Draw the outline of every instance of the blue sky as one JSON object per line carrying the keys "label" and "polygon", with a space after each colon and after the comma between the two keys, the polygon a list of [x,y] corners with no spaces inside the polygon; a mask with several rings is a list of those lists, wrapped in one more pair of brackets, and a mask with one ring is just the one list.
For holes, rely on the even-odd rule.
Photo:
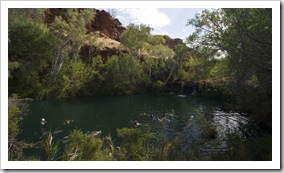
{"label": "blue sky", "polygon": [[153,34],[157,34],[168,35],[172,38],[179,38],[184,39],[188,36],[195,30],[191,27],[186,25],[188,19],[193,18],[195,14],[202,11],[204,9],[190,8],[135,8],[116,8],[112,9],[103,9],[109,11],[115,10],[115,16],[125,27],[130,23],[140,24],[144,24],[148,25],[154,29]]}

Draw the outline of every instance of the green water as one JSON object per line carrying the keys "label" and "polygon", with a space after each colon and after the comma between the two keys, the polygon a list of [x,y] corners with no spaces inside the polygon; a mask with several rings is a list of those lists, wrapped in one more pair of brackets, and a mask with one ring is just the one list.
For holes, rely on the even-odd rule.
{"label": "green water", "polygon": [[[188,124],[189,120],[191,116],[196,117],[196,113],[206,117],[210,123],[214,124],[218,131],[218,136],[213,140],[219,144],[222,148],[226,148],[225,136],[228,132],[237,131],[243,125],[247,123],[247,119],[236,112],[226,112],[221,109],[224,103],[220,101],[175,94],[149,94],[145,95],[111,96],[83,97],[59,100],[49,100],[33,101],[29,102],[30,115],[23,120],[22,128],[23,130],[20,138],[29,141],[40,141],[42,128],[46,131],[51,131],[60,130],[60,132],[53,137],[58,140],[69,134],[72,129],[80,129],[84,132],[88,132],[102,130],[102,136],[110,134],[113,138],[117,138],[116,130],[125,127],[133,127],[132,121],[137,120],[139,123],[151,125],[158,134],[163,130],[169,138],[173,138],[178,134],[184,133],[184,142],[185,146],[194,139],[197,141],[200,135],[197,130],[192,129]],[[162,118],[164,114],[171,114],[174,113],[169,122],[159,122],[152,119],[151,115]],[[48,122],[44,125],[40,124],[42,117]],[[72,123],[63,125],[66,120],[74,120]],[[204,142],[204,145],[210,145]]]}

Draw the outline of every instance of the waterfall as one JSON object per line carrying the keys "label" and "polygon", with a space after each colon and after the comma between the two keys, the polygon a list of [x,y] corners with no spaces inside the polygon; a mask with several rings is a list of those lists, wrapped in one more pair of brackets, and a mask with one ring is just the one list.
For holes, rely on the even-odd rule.
{"label": "waterfall", "polygon": [[181,82],[181,93],[184,93],[184,82]]}
{"label": "waterfall", "polygon": [[197,96],[199,95],[199,83],[195,81],[194,84],[193,89],[194,87],[194,92],[193,90],[192,95]]}

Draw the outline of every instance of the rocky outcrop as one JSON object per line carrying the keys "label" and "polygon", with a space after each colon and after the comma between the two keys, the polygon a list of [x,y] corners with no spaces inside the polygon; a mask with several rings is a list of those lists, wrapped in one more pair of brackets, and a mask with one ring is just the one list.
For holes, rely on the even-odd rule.
{"label": "rocky outcrop", "polygon": [[[100,56],[102,57],[104,62],[108,59],[107,58],[112,56],[113,55],[118,55],[123,53],[127,53],[125,49],[122,48],[121,43],[117,41],[106,36],[101,36],[97,38],[96,41],[97,42],[94,44],[98,46],[92,46],[94,45],[93,43],[85,44],[85,45],[81,47],[80,54],[80,56],[84,62],[88,62],[89,64],[90,54],[91,54],[91,57]],[[91,49],[91,52],[90,51]]]}
{"label": "rocky outcrop", "polygon": [[94,19],[92,23],[89,25],[87,27],[90,32],[96,32],[96,31],[100,32],[101,36],[106,36],[112,39],[119,41],[119,37],[121,34],[126,28],[122,26],[122,25],[118,19],[113,19],[111,15],[107,12],[103,10],[96,10],[96,14]]}
{"label": "rocky outcrop", "polygon": [[62,16],[64,12],[63,13],[64,9],[60,8],[49,8],[45,13],[45,20],[44,18],[45,23],[47,23],[49,25],[54,22],[56,16]]}
{"label": "rocky outcrop", "polygon": [[[96,32],[100,33],[101,36],[106,36],[110,38],[118,41],[121,34],[126,28],[122,26],[122,25],[118,19],[113,19],[111,15],[107,12],[103,10],[94,10],[95,15],[94,20],[90,23],[86,25],[86,29],[87,28],[89,32]],[[49,25],[53,22],[54,22],[56,16],[62,16],[64,20],[65,18],[66,20],[66,9],[58,8],[49,8],[45,14],[45,22]],[[79,9],[82,10],[84,9]]]}
{"label": "rocky outcrop", "polygon": [[[125,49],[123,49],[121,44],[119,41],[120,36],[126,28],[122,26],[121,22],[117,19],[115,19],[107,12],[103,10],[94,10],[95,16],[91,23],[85,25],[89,32],[94,32],[98,34],[98,38],[96,39],[95,43],[85,43],[85,45],[81,47],[80,56],[85,62],[89,62],[91,58],[89,58],[100,55],[105,61],[109,57],[113,55],[118,55],[123,53],[127,53]],[[62,16],[63,19],[66,19],[66,15],[67,9],[57,8],[51,8],[46,11],[45,17],[45,22],[49,25],[54,21],[56,16]],[[162,37],[166,39],[165,45],[174,50],[178,44],[184,44],[182,40],[178,38],[173,39],[166,35]],[[79,10],[84,10],[83,8]]]}
{"label": "rocky outcrop", "polygon": [[166,39],[165,45],[166,45],[170,48],[174,50],[175,50],[176,45],[181,44],[185,45],[185,44],[182,40],[178,38],[172,39],[168,37]]}
{"label": "rocky outcrop", "polygon": [[[83,46],[82,46],[79,54],[83,61],[88,62],[90,58],[90,54],[93,57],[99,55],[105,59],[113,55],[117,55],[125,52],[126,51],[120,47],[122,47],[119,41],[119,37],[126,28],[122,26],[118,19],[113,19],[111,15],[107,12],[103,10],[94,10],[95,16],[91,23],[87,24],[86,27],[88,30],[88,32],[93,32],[98,33],[98,37],[95,43],[87,43]],[[58,8],[51,8],[46,11],[45,17],[45,22],[49,25],[54,21],[56,16],[62,16],[63,19],[66,19],[66,9]],[[90,46],[92,51],[90,52]],[[84,9],[79,9],[82,10]]]}

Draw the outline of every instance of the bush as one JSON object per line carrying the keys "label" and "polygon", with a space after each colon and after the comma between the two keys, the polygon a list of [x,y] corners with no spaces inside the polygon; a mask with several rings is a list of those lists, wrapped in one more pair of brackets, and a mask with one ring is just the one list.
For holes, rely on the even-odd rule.
{"label": "bush", "polygon": [[25,143],[17,140],[17,137],[21,132],[20,128],[20,124],[23,118],[26,114],[28,109],[27,108],[26,104],[25,104],[17,99],[11,98],[9,98],[8,101],[8,147],[9,160],[17,160],[21,159],[22,156],[23,158],[23,150],[25,146]]}
{"label": "bush", "polygon": [[118,136],[122,138],[122,148],[125,149],[126,153],[126,160],[136,161],[141,160],[151,160],[151,153],[149,148],[150,146],[150,139],[154,137],[154,135],[150,130],[150,128],[146,127],[143,127],[139,128],[125,128],[119,129],[117,130]]}
{"label": "bush", "polygon": [[65,149],[63,160],[74,161],[91,161],[98,160],[96,161],[107,160],[112,160],[111,156],[106,152],[102,149],[103,143],[103,141],[99,138],[95,137],[90,134],[83,133],[81,130],[74,130],[70,133],[69,138],[70,140]]}

